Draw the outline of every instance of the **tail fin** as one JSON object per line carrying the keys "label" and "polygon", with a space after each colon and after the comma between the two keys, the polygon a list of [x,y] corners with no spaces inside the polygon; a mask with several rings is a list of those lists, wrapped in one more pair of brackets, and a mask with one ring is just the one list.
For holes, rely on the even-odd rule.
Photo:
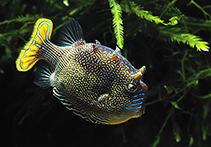
{"label": "tail fin", "polygon": [[27,71],[31,69],[34,65],[40,58],[38,52],[42,46],[45,42],[47,39],[47,41],[50,40],[52,32],[53,26],[52,21],[48,19],[42,18],[36,21],[38,22],[35,23],[33,32],[29,41],[20,52],[19,56],[16,61],[16,66],[19,71]]}

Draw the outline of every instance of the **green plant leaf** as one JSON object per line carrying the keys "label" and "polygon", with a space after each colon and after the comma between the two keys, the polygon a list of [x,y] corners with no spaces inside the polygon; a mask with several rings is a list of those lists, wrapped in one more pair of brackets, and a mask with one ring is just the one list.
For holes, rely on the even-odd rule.
{"label": "green plant leaf", "polygon": [[204,41],[199,37],[192,34],[187,33],[182,30],[181,28],[177,27],[170,27],[172,28],[166,27],[161,27],[161,33],[165,35],[167,36],[165,37],[171,38],[169,39],[173,42],[175,41],[179,43],[181,42],[188,45],[193,48],[196,47],[197,51],[209,51],[209,47],[207,46],[209,43],[205,41]]}
{"label": "green plant leaf", "polygon": [[202,136],[203,140],[206,140],[207,138],[208,131],[210,127],[210,125],[207,125],[203,124],[202,127]]}
{"label": "green plant leaf", "polygon": [[173,129],[174,135],[176,142],[180,142],[181,140],[181,130],[177,122],[173,121]]}
{"label": "green plant leaf", "polygon": [[181,110],[182,109],[178,106],[177,102],[175,102],[171,101],[171,104],[177,109]]}
{"label": "green plant leaf", "polygon": [[123,21],[121,17],[122,17],[122,16],[121,12],[122,14],[121,6],[116,2],[114,1],[116,0],[108,0],[110,8],[111,8],[111,12],[113,15],[113,23],[114,33],[117,41],[117,45],[122,49],[124,44],[124,40],[123,35],[124,33],[123,28],[124,30],[123,25]]}
{"label": "green plant leaf", "polygon": [[0,25],[13,23],[14,22],[21,22],[24,23],[22,22],[34,21],[40,18],[41,17],[43,16],[41,15],[36,14],[38,15],[31,15],[27,14],[24,16],[18,16],[17,18],[9,20],[6,20],[2,22],[0,22]]}
{"label": "green plant leaf", "polygon": [[189,147],[191,147],[193,144],[194,140],[192,136],[191,135],[189,143]]}
{"label": "green plant leaf", "polygon": [[156,138],[154,142],[149,146],[151,147],[155,147],[159,144],[160,140],[160,136],[156,136]]}
{"label": "green plant leaf", "polygon": [[152,15],[152,12],[145,10],[142,9],[144,8],[138,5],[134,2],[128,1],[128,4],[126,1],[122,1],[121,4],[121,5],[124,9],[124,11],[128,13],[131,12],[136,14],[139,18],[144,19],[148,21],[153,22],[157,24],[160,24],[158,23],[165,25],[165,26],[169,25],[173,26],[178,24],[178,22],[179,18],[176,16],[171,17],[169,20],[171,22],[165,23],[164,20],[163,20],[159,18],[161,17]]}

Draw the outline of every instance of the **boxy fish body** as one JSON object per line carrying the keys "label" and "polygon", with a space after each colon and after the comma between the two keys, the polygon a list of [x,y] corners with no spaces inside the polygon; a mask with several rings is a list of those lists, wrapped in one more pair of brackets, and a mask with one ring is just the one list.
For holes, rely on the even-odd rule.
{"label": "boxy fish body", "polygon": [[59,37],[59,46],[53,44],[50,40],[53,26],[51,20],[47,19],[41,18],[35,24],[33,33],[29,42],[27,43],[16,61],[16,66],[19,71],[26,71],[32,68],[38,60],[42,59],[49,63],[49,66],[44,66],[36,71],[36,75],[35,84],[43,88],[53,87],[53,95],[59,99],[65,106],[76,114],[88,121],[99,124],[106,124],[110,125],[123,123],[131,118],[136,118],[141,116],[144,112],[144,103],[146,99],[147,88],[146,84],[142,82],[142,77],[146,69],[145,66],[138,70],[133,67],[129,61],[122,56],[119,47],[114,50],[110,48],[102,45],[97,40],[96,43],[86,43],[83,38],[81,26],[72,18],[70,21],[62,30]]}

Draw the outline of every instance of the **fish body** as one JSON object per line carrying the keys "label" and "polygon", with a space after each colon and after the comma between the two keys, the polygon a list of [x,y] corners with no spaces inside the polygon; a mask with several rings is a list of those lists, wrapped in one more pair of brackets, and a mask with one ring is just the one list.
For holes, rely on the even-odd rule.
{"label": "fish body", "polygon": [[36,62],[42,59],[49,63],[50,65],[38,69],[35,81],[35,84],[43,88],[53,87],[53,95],[59,99],[61,103],[78,115],[88,121],[99,124],[106,124],[110,125],[123,123],[131,118],[136,118],[141,116],[144,112],[144,103],[146,99],[147,87],[145,83],[141,80],[146,69],[145,66],[138,70],[134,68],[128,60],[122,56],[119,47],[114,50],[101,44],[96,39],[96,43],[87,43],[83,38],[81,26],[72,18],[70,21],[62,30],[59,37],[59,45],[53,44],[50,40],[53,25],[50,19],[40,18],[35,24],[33,33],[29,42],[24,47],[16,61],[16,66],[19,71],[26,71],[32,68]]}

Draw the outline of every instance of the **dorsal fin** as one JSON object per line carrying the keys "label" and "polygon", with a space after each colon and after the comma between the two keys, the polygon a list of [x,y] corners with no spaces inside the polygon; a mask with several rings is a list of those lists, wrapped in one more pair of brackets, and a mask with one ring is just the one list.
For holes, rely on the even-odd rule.
{"label": "dorsal fin", "polygon": [[120,54],[121,54],[121,50],[116,46],[115,52],[119,53]]}
{"label": "dorsal fin", "polygon": [[78,41],[83,39],[83,34],[82,29],[80,25],[75,19],[71,17],[68,22],[62,29],[59,35],[58,41],[58,45],[61,46],[70,46],[74,43]]}

